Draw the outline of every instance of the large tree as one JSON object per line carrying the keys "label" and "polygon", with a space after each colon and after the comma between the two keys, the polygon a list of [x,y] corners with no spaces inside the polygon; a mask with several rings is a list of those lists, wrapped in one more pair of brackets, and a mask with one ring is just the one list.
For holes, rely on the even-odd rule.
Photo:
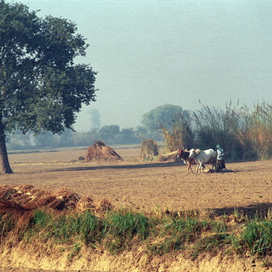
{"label": "large tree", "polygon": [[0,162],[3,173],[12,173],[8,158],[6,146],[6,135],[14,130],[19,129],[24,133],[30,130],[37,134],[43,131],[51,131],[55,133],[61,133],[67,128],[71,128],[75,121],[76,115],[80,110],[83,103],[88,105],[91,101],[95,101],[95,89],[94,84],[96,74],[89,65],[73,63],[76,56],[85,56],[87,45],[84,37],[77,33],[76,24],[65,19],[49,16],[42,18],[38,17],[36,11],[30,11],[27,6],[17,3],[10,4],[0,0]]}
{"label": "large tree", "polygon": [[148,133],[151,135],[155,134],[159,132],[162,126],[168,129],[172,126],[172,122],[175,117],[177,116],[184,115],[184,117],[188,117],[188,111],[186,110],[183,111],[182,107],[174,105],[168,104],[164,104],[166,105],[159,106],[148,112],[143,115],[141,122],[143,124],[144,128],[146,128]]}

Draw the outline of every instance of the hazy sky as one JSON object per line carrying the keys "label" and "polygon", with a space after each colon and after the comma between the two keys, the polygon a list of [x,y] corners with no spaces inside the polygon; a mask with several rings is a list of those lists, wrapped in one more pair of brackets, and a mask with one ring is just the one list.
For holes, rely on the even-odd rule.
{"label": "hazy sky", "polygon": [[[206,0],[172,0],[167,1],[155,0],[113,0],[109,1],[97,0],[17,0],[29,6],[31,11],[40,9],[39,16],[49,15],[66,18],[76,23],[78,27],[78,32],[85,37],[90,45],[85,58],[80,58],[79,62],[90,63],[94,70],[98,72],[96,84],[97,91],[97,101],[89,106],[98,110],[101,116],[101,125],[118,125],[122,128],[136,127],[140,122],[143,114],[159,106],[167,103],[180,106],[184,109],[195,110],[202,108],[198,100],[205,105],[223,108],[231,100],[234,104],[240,99],[240,105],[245,104],[250,107],[255,103],[265,101],[272,104],[272,1],[268,0]],[[88,107],[84,107],[78,117],[78,121],[75,127],[78,131],[88,131],[90,119],[88,112]]]}

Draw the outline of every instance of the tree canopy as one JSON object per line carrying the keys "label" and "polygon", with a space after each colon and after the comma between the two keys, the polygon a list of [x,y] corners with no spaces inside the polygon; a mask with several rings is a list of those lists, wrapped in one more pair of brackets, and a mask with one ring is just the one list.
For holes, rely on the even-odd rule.
{"label": "tree canopy", "polygon": [[80,110],[83,103],[88,105],[91,101],[95,101],[95,89],[94,85],[96,74],[90,65],[84,64],[75,64],[74,61],[77,56],[85,56],[88,45],[84,37],[77,33],[76,24],[65,19],[48,16],[44,18],[38,17],[36,11],[30,11],[27,6],[17,3],[10,4],[0,0],[0,126],[0,157],[2,161],[2,172],[12,172],[8,162],[5,139],[6,133],[18,129],[25,133],[30,130],[37,134],[43,131],[51,131],[55,133],[61,133],[67,128],[71,128],[76,119],[76,115]]}
{"label": "tree canopy", "polygon": [[172,125],[172,121],[175,116],[177,116],[181,114],[187,115],[189,111],[183,111],[182,107],[174,105],[168,104],[164,104],[166,105],[159,106],[148,112],[144,114],[141,121],[142,125],[146,128],[149,134],[156,133],[159,131],[162,125],[167,128]]}

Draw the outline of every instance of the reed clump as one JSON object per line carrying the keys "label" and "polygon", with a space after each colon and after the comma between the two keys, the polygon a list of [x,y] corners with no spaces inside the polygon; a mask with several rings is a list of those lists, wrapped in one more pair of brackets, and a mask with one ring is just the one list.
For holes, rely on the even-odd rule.
{"label": "reed clump", "polygon": [[161,125],[161,129],[165,142],[165,148],[168,152],[182,148],[195,148],[206,149],[211,148],[215,149],[218,144],[225,150],[225,158],[233,161],[238,160],[257,160],[270,159],[272,156],[272,105],[265,102],[257,104],[250,108],[245,105],[239,107],[239,101],[235,106],[230,102],[225,109],[220,109],[203,105],[201,110],[191,112],[185,119],[181,116],[173,116],[172,124],[165,126]]}
{"label": "reed clump", "polygon": [[185,116],[183,115],[184,114],[174,115],[171,122],[166,124],[165,123],[161,123],[160,128],[162,135],[164,139],[164,148],[166,153],[174,151],[182,147],[186,146],[186,148],[192,148],[193,146],[194,137],[194,133],[191,127],[191,122],[189,116]]}

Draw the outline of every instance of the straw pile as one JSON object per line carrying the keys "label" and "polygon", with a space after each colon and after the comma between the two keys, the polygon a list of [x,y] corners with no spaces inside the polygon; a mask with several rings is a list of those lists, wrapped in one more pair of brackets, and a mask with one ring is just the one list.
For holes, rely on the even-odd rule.
{"label": "straw pile", "polygon": [[166,154],[163,154],[158,156],[158,161],[168,161],[173,162],[180,161],[180,160],[178,157],[177,159],[178,151],[174,151]]}
{"label": "straw pile", "polygon": [[113,149],[105,144],[105,143],[101,141],[96,141],[93,146],[90,146],[87,150],[87,154],[85,158],[86,163],[87,162],[97,160],[122,160],[121,156],[114,151],[114,149]]}
{"label": "straw pile", "polygon": [[20,212],[30,211],[34,209],[43,207],[51,209],[58,211],[75,210],[90,210],[96,213],[100,213],[104,211],[112,208],[112,204],[105,199],[101,201],[96,202],[90,197],[81,197],[76,193],[66,188],[60,189],[54,192],[41,190],[35,188],[31,185],[19,185],[14,187],[5,185],[0,187],[0,214],[9,213],[9,210]]}
{"label": "straw pile", "polygon": [[145,140],[142,142],[141,151],[141,159],[145,160],[146,159],[151,159],[158,155],[159,154],[158,150],[158,146],[156,141],[152,139],[148,139],[150,140]]}

